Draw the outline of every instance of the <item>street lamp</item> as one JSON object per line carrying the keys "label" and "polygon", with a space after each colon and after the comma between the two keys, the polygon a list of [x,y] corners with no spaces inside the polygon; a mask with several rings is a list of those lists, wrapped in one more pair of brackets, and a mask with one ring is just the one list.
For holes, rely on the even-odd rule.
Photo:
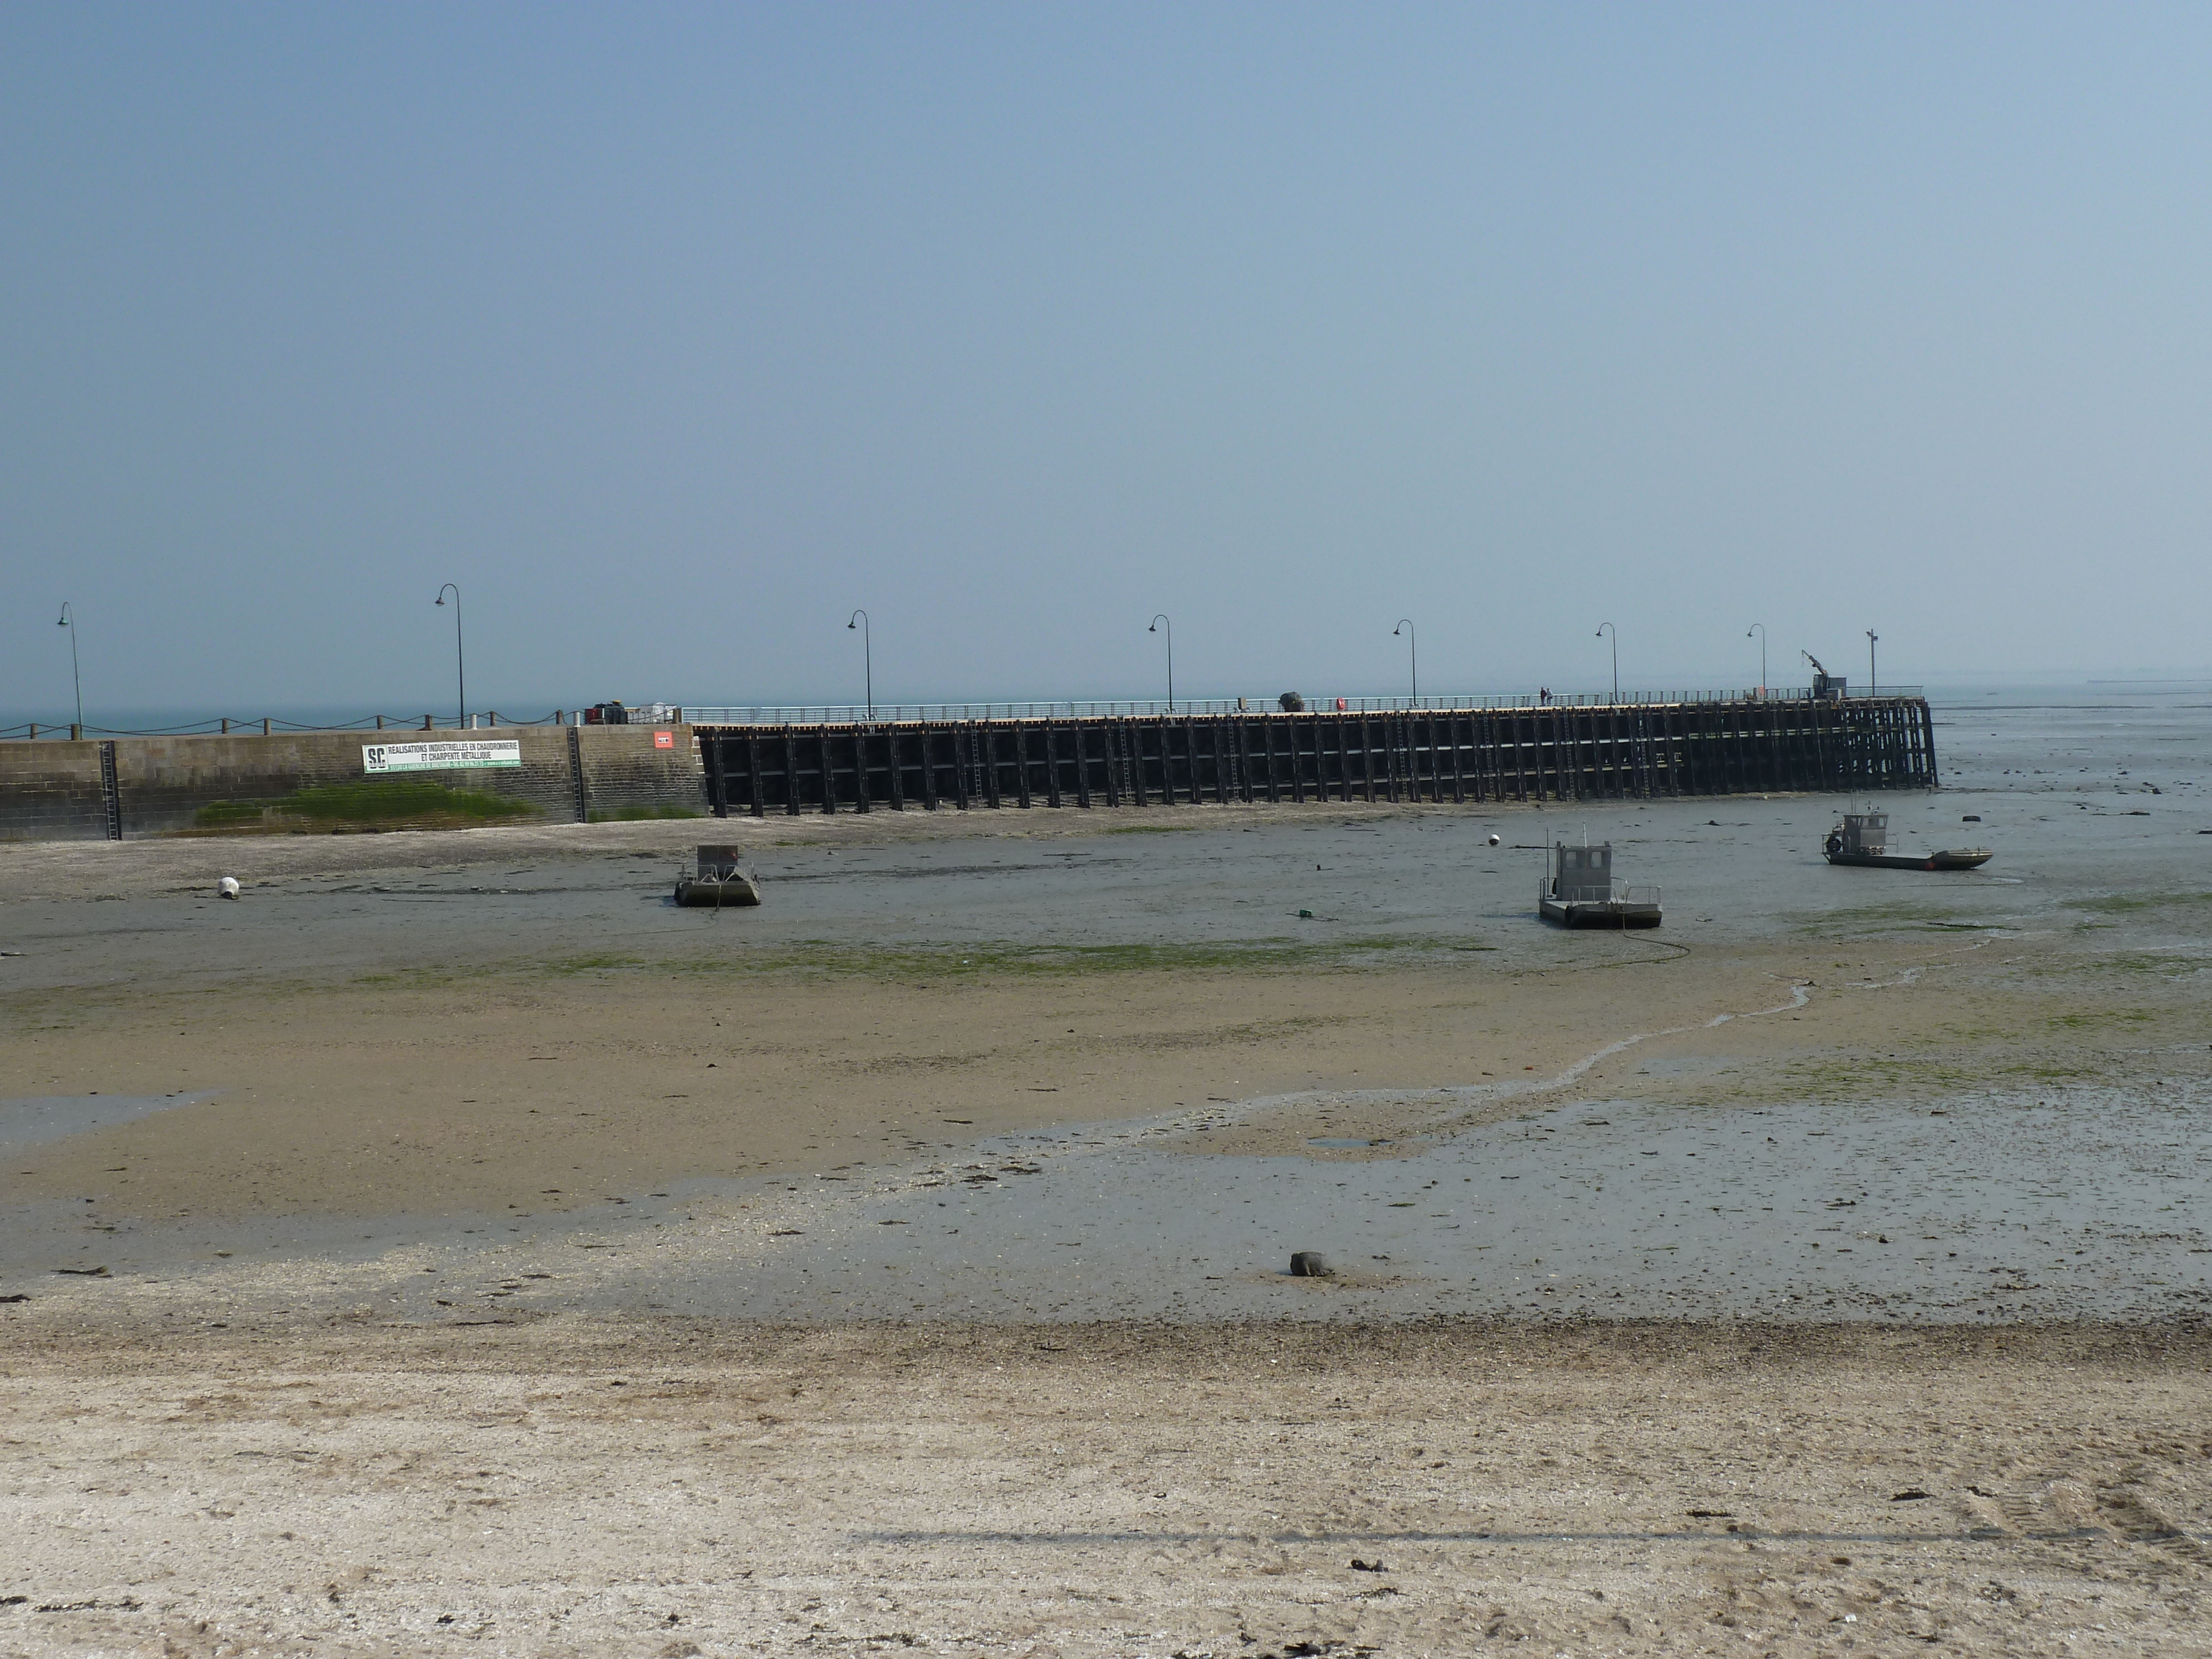
{"label": "street lamp", "polygon": [[435,604],[441,607],[444,606],[446,591],[452,591],[456,615],[456,641],[457,686],[459,702],[457,726],[466,727],[466,704],[460,592],[457,584],[448,582],[441,587]]}
{"label": "street lamp", "polygon": [[1761,669],[1759,687],[1762,696],[1766,691],[1767,665],[1765,630],[1763,623],[1754,623],[1747,631],[1746,637],[1752,637],[1755,631],[1759,639],[1761,649]]}
{"label": "street lamp", "polygon": [[81,734],[83,723],[76,638],[71,606],[67,601],[64,603],[57,625],[69,629],[71,649],[73,688],[75,693],[77,731]]}
{"label": "street lamp", "polygon": [[1157,613],[1148,627],[1148,632],[1160,632],[1164,623],[1166,628],[1165,639],[1167,665],[1168,708],[1171,714],[1174,711],[1173,677],[1172,667],[1172,631],[1171,622],[1165,613]]}
{"label": "street lamp", "polygon": [[1601,623],[1595,637],[1606,637],[1609,632],[1612,637],[1613,699],[1614,704],[1618,705],[1620,702],[1618,668],[1618,650],[1617,630],[1611,622]]}
{"label": "street lamp", "polygon": [[873,722],[871,620],[865,610],[855,609],[848,621],[848,632],[856,629],[863,633],[864,653],[864,672],[868,720]]}
{"label": "street lamp", "polygon": [[1407,638],[1411,659],[1412,694],[1413,707],[1418,708],[1418,650],[1414,626],[1410,618],[1401,618],[1393,631],[1394,637],[1402,633]]}
{"label": "street lamp", "polygon": [[1869,696],[1875,696],[1877,683],[1875,671],[1875,647],[1879,636],[1873,629],[1868,629],[1865,634],[1869,641]]}

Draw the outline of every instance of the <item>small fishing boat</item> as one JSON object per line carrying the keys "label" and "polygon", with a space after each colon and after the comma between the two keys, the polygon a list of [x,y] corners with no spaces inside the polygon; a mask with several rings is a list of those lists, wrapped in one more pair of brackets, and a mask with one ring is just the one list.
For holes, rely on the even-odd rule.
{"label": "small fishing boat", "polygon": [[1893,854],[1887,849],[1887,813],[1846,813],[1827,835],[1823,846],[1823,855],[1830,864],[1930,871],[1973,869],[1990,860],[1994,852],[1983,848],[1946,849],[1921,854]]}
{"label": "small fishing boat", "polygon": [[700,845],[697,849],[696,875],[679,878],[675,885],[675,902],[680,906],[718,908],[760,905],[762,901],[757,875],[743,863],[741,848],[731,846]]}
{"label": "small fishing boat", "polygon": [[1553,849],[1553,868],[1539,887],[1539,914],[1543,919],[1570,927],[1655,927],[1662,924],[1661,894],[1657,886],[1627,887],[1613,880],[1611,843],[1573,847],[1559,842]]}

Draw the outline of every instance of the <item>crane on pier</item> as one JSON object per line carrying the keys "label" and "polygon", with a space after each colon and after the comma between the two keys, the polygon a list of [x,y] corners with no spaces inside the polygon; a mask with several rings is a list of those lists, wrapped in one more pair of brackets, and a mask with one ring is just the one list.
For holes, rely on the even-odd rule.
{"label": "crane on pier", "polygon": [[1808,650],[1801,650],[1801,653],[1814,670],[1813,696],[1815,700],[1841,700],[1845,694],[1846,681],[1844,677],[1831,675],[1819,659]]}

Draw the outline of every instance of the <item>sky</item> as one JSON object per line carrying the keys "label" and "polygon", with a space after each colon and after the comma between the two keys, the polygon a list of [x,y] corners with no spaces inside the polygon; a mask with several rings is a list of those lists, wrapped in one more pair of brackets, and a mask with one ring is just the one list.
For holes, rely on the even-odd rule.
{"label": "sky", "polygon": [[0,721],[68,717],[71,605],[89,722],[108,711],[421,710],[453,705],[455,633],[441,585],[460,586],[471,708],[517,712],[617,697],[714,705],[860,700],[865,606],[877,700],[1159,696],[1169,615],[1180,696],[1404,692],[1413,620],[1424,694],[1609,687],[1613,623],[1625,690],[1754,685],[1763,623],[1771,684],[1805,684],[1804,648],[1858,681],[1875,630],[1883,682],[2212,672],[2204,622],[2212,588],[2212,8],[1989,5],[187,5],[14,3],[0,10]]}

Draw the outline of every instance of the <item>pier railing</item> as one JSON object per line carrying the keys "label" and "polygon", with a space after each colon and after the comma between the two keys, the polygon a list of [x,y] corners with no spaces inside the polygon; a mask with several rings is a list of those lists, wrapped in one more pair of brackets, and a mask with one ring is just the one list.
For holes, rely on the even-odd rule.
{"label": "pier railing", "polygon": [[[795,726],[1095,719],[1156,719],[1271,714],[1284,712],[1274,696],[1176,700],[1066,700],[817,705],[684,706],[650,723],[730,726]],[[480,730],[580,723],[579,712],[557,708],[543,716],[513,716],[493,710],[466,716],[372,714],[336,723],[304,722],[277,717],[220,717],[165,726],[115,728],[88,724],[27,722],[0,726],[0,739],[52,741],[137,737],[271,735],[329,732]],[[1808,687],[1625,692],[1617,699],[1605,693],[1559,692],[1470,693],[1414,698],[1387,696],[1328,696],[1307,701],[1301,713],[1364,714],[1507,709],[1685,707],[1810,700]],[[1921,697],[1917,685],[1849,692],[1850,701]]]}
{"label": "pier railing", "polygon": [[211,717],[202,720],[161,726],[114,728],[88,723],[27,722],[0,727],[0,739],[51,741],[178,736],[261,736],[355,731],[409,731],[485,730],[516,726],[556,726],[569,723],[569,711],[556,710],[543,717],[503,715],[495,710],[466,716],[428,714],[404,716],[372,714],[338,723],[297,721],[276,717]]}
{"label": "pier railing", "polygon": [[[1607,693],[1565,692],[1465,693],[1415,698],[1393,696],[1321,696],[1305,700],[1302,709],[1285,711],[1275,696],[1161,700],[1067,700],[820,705],[685,706],[684,716],[695,724],[758,726],[960,722],[977,720],[1216,717],[1281,714],[1383,714],[1488,709],[1718,705],[1760,701],[1802,701],[1811,697],[1809,688],[1769,689],[1625,691],[1617,699]],[[1915,688],[1881,695],[1917,696]]]}

